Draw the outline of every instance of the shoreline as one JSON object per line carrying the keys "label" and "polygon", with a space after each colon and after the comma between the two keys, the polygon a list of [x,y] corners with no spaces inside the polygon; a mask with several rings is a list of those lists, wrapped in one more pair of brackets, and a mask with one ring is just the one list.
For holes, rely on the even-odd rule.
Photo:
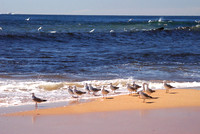
{"label": "shoreline", "polygon": [[171,89],[169,93],[165,93],[165,90],[156,90],[156,92],[151,95],[155,99],[150,99],[146,100],[146,103],[141,103],[144,101],[141,99],[139,99],[137,94],[129,95],[109,96],[107,99],[99,98],[93,101],[79,104],[60,107],[53,108],[41,109],[34,110],[18,112],[6,114],[4,115],[9,116],[23,116],[44,115],[69,115],[78,114],[89,113],[108,112],[119,111],[140,110],[144,110],[159,109],[172,108],[176,108],[199,107],[200,105],[200,90],[192,89]]}

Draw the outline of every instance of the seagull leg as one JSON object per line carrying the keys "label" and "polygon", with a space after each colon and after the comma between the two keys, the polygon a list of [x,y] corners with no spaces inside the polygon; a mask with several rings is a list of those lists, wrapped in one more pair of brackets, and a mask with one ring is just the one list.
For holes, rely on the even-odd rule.
{"label": "seagull leg", "polygon": [[38,107],[37,102],[36,101],[35,106],[36,111]]}

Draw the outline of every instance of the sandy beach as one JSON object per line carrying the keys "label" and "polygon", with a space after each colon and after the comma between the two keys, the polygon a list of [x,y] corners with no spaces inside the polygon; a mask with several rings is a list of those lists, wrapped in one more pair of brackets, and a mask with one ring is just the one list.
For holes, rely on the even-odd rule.
{"label": "sandy beach", "polygon": [[129,95],[121,95],[113,97],[109,97],[106,99],[100,98],[90,102],[54,108],[41,109],[43,104],[39,104],[39,109],[37,110],[18,112],[5,115],[0,117],[0,128],[2,134],[7,134],[15,132],[16,134],[25,133],[30,134],[39,133],[47,133],[51,134],[58,133],[67,133],[76,134],[80,133],[84,134],[93,133],[99,134],[106,133],[106,134],[113,133],[118,134],[125,133],[129,134],[133,133],[144,134],[148,133],[151,134],[166,134],[170,133],[179,134],[198,134],[200,131],[198,124],[200,123],[200,118],[199,114],[200,110],[200,91],[193,89],[173,89],[167,95],[164,90],[157,90],[157,92],[151,95],[155,98],[153,99],[146,100],[146,103],[143,103],[143,100],[138,98],[137,94]]}
{"label": "sandy beach", "polygon": [[15,113],[7,114],[10,115],[15,115],[19,116],[30,115],[53,115],[74,114],[80,114],[87,113],[102,112],[115,111],[136,110],[158,109],[167,108],[191,107],[193,107],[200,106],[200,92],[199,90],[191,89],[174,89],[169,92],[170,93],[165,93],[165,90],[156,90],[156,92],[151,95],[154,98],[146,100],[146,103],[143,103],[143,99],[139,99],[138,95],[137,94],[129,95],[121,95],[113,97],[101,98],[99,98],[93,101],[86,103],[81,103],[76,105],[60,107],[47,109],[39,109],[30,111],[26,111]]}

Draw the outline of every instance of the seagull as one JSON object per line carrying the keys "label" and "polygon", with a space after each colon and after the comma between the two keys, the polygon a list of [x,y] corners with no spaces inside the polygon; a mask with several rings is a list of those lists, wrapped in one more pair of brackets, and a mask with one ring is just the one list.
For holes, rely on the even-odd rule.
{"label": "seagull", "polygon": [[104,85],[101,91],[104,99],[104,95],[106,95],[110,92],[104,88],[106,87]]}
{"label": "seagull", "polygon": [[165,82],[164,81],[164,86],[166,90],[166,93],[170,92],[169,91],[169,89],[176,88],[170,85]]}
{"label": "seagull", "polygon": [[128,90],[130,94],[128,95],[130,95],[132,91],[133,93],[133,91],[137,92],[137,88],[130,86],[130,84],[127,84],[127,90]]}
{"label": "seagull", "polygon": [[1,26],[0,29],[1,30],[3,30]]}
{"label": "seagull", "polygon": [[93,29],[88,32],[91,33],[95,31],[95,29]]}
{"label": "seagull", "polygon": [[114,91],[115,94],[115,90],[119,89],[119,87],[111,85],[113,84],[111,82],[110,84],[110,88],[113,92]]}
{"label": "seagull", "polygon": [[32,99],[35,103],[35,108],[39,107],[38,106],[37,103],[39,103],[47,101],[48,100],[44,100],[36,97],[34,93],[32,93]]}
{"label": "seagull", "polygon": [[28,21],[30,20],[30,17],[24,20]]}
{"label": "seagull", "polygon": [[89,90],[93,92],[93,95],[99,91],[102,89],[95,88],[91,86],[93,85],[89,84]]}
{"label": "seagull", "polygon": [[143,104],[145,101],[145,99],[152,99],[153,97],[141,91],[139,91],[140,98],[143,99]]}
{"label": "seagull", "polygon": [[[145,91],[147,92],[146,93],[150,95],[152,93],[156,91],[149,88],[149,84],[145,83],[143,83],[143,91]],[[145,89],[145,84],[147,86],[146,89],[146,91]]]}
{"label": "seagull", "polygon": [[75,91],[73,91],[71,86],[69,86],[68,88],[68,92],[73,98],[74,92]]}
{"label": "seagull", "polygon": [[110,30],[110,33],[113,33],[114,31],[115,30]]}
{"label": "seagull", "polygon": [[43,28],[41,27],[39,27],[38,30],[39,31]]}
{"label": "seagull", "polygon": [[84,94],[86,94],[86,92],[84,92],[76,89],[78,88],[75,86],[74,87],[74,94],[78,96],[80,96]]}
{"label": "seagull", "polygon": [[87,83],[84,84],[84,88],[88,93],[89,95],[90,93],[91,92]]}
{"label": "seagull", "polygon": [[135,83],[133,80],[133,85],[132,86],[137,89],[140,88],[142,87],[136,84]]}
{"label": "seagull", "polygon": [[133,20],[133,19],[132,18],[127,21],[130,22]]}

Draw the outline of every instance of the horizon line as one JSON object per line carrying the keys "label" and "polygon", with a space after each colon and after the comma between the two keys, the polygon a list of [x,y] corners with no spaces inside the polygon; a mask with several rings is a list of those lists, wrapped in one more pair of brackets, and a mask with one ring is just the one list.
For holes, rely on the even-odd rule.
{"label": "horizon line", "polygon": [[74,16],[72,15],[77,16],[200,16],[200,15],[182,15],[178,14],[172,15],[166,15],[168,14],[162,15],[158,14],[156,15],[157,14],[153,15],[152,14],[146,15],[148,14],[144,15],[146,14],[135,15],[131,14],[133,15],[127,14],[60,14],[54,13],[56,14],[52,13],[53,14],[49,13],[18,13],[10,12],[8,13],[0,13],[0,15],[65,15]]}

